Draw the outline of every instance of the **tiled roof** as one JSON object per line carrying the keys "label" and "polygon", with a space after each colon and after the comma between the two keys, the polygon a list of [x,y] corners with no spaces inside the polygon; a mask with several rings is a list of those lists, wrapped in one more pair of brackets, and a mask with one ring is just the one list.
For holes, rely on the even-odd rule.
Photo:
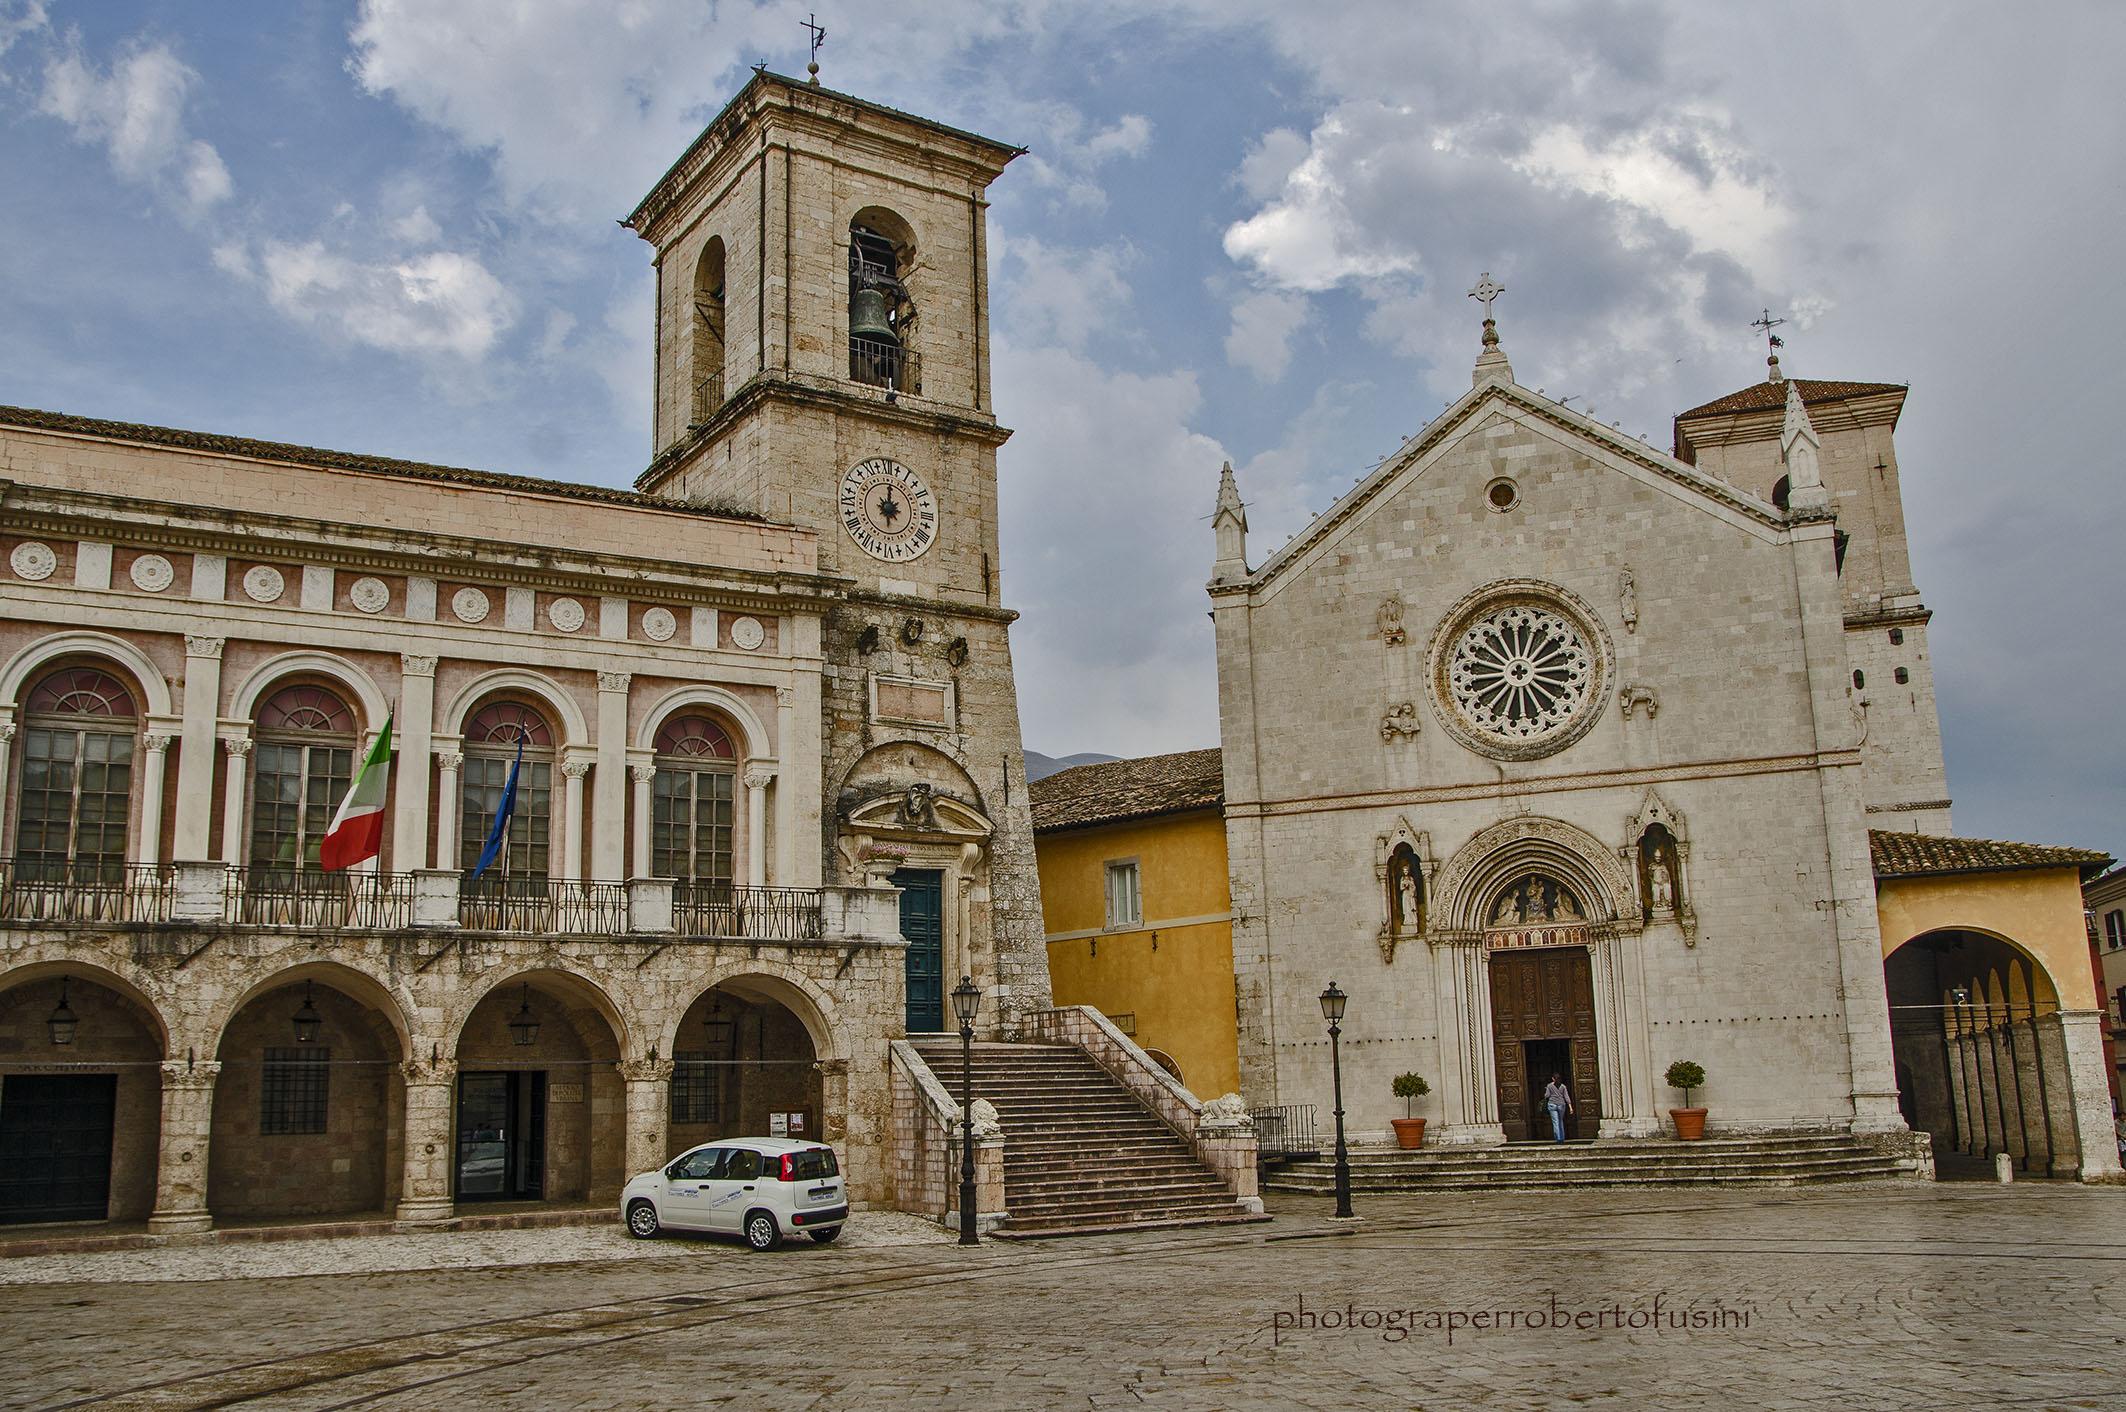
{"label": "tiled roof", "polygon": [[1980,839],[1946,837],[1878,830],[1869,832],[1874,876],[1886,878],[2040,869],[2075,868],[2086,877],[2100,872],[2114,861],[2108,854],[2092,850]]}
{"label": "tiled roof", "polygon": [[1215,748],[1148,757],[1087,764],[1060,771],[1028,786],[1035,832],[1039,833],[1220,806],[1223,801],[1222,753]]}
{"label": "tiled roof", "polygon": [[1701,416],[1730,414],[1777,409],[1785,405],[1789,381],[1800,390],[1804,405],[1863,396],[1908,391],[1902,384],[1830,380],[1792,379],[1779,381],[1763,381],[1678,414],[1675,420],[1682,421]]}
{"label": "tiled roof", "polygon": [[0,425],[132,441],[209,454],[235,456],[304,466],[376,474],[518,492],[565,497],[630,507],[726,518],[750,518],[727,511],[712,512],[677,501],[650,497],[635,491],[359,454],[211,433],[97,419],[47,411],[0,405]]}

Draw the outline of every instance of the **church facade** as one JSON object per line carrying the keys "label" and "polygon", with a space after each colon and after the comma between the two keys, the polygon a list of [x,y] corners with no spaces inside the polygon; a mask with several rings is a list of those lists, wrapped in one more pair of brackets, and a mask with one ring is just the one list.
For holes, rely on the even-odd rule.
{"label": "church facade", "polygon": [[[1006,436],[989,407],[983,192],[1017,150],[804,83],[757,73],[627,222],[652,247],[659,276],[655,457],[631,492],[20,409],[0,415],[0,1223],[109,1219],[176,1234],[230,1221],[361,1216],[431,1223],[486,1202],[602,1202],[670,1153],[716,1136],[788,1132],[837,1144],[859,1200],[893,1199],[888,1051],[896,1038],[946,1029],[946,989],[964,973],[982,987],[985,1036],[1050,1003],[997,545],[994,453]],[[394,751],[381,855],[346,873],[321,870],[318,839],[388,722]]]}
{"label": "church facade", "polygon": [[[1905,389],[1883,384],[1796,383],[1781,376],[1678,418],[1677,455],[1665,454],[1517,385],[1489,319],[1470,391],[1285,546],[1250,566],[1245,508],[1229,466],[1220,485],[1210,595],[1216,627],[1242,1088],[1251,1105],[1322,1101],[1331,1058],[1316,996],[1333,980],[1349,994],[1342,1053],[1344,1102],[1362,1135],[1403,1114],[1389,1080],[1412,1070],[1430,1079],[1436,1140],[1472,1146],[1545,1135],[1540,1094],[1560,1074],[1576,1098],[1572,1137],[1648,1137],[1668,1130],[1666,1067],[1690,1059],[1709,1075],[1697,1094],[1718,1131],[1837,1130],[1924,1159],[1909,1129],[1924,1126],[1892,1031],[1870,830],[1946,832],[1950,815],[1924,635],[1928,613],[1910,579],[1892,436]],[[2027,1016],[2030,1065],[2054,1077],[2043,1157],[2052,1163],[2088,1076],[2102,1077],[2085,1000],[2070,971]],[[1936,1053],[1962,1046],[1932,969],[1914,994]],[[2115,1174],[2116,1155],[2085,1144],[2062,1169]]]}

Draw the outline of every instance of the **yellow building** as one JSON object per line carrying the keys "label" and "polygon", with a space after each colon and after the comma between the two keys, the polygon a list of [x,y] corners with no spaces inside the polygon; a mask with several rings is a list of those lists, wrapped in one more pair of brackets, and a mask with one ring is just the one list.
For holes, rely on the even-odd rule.
{"label": "yellow building", "polygon": [[1216,1097],[1239,1089],[1237,1036],[1220,751],[1213,749],[1077,766],[1031,783],[1030,790],[1051,977],[1057,1005],[1088,1005],[1101,1011],[1200,1098]]}

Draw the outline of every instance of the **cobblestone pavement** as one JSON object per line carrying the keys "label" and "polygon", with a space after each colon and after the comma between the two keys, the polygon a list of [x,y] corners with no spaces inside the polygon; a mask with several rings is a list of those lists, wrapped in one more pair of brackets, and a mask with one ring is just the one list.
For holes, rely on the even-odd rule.
{"label": "cobblestone pavement", "polygon": [[1327,1220],[1324,1203],[1281,1201],[1272,1224],[1020,1244],[792,1247],[768,1256],[694,1240],[598,1263],[170,1283],[19,1285],[0,1289],[5,1406],[56,1406],[106,1396],[122,1406],[508,1408],[1257,1407],[1346,1408],[2117,1408],[2126,1405],[2126,1192],[2037,1183],[2003,1188],[1895,1184],[1785,1192],[1624,1191],[1362,1201],[1358,1224]]}

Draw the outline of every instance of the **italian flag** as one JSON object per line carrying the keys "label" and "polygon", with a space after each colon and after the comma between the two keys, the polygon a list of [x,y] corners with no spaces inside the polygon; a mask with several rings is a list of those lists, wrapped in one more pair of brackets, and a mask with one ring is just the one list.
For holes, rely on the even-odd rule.
{"label": "italian flag", "polygon": [[320,866],[326,870],[341,870],[380,854],[383,832],[383,816],[391,752],[392,720],[388,715],[383,729],[320,843]]}

